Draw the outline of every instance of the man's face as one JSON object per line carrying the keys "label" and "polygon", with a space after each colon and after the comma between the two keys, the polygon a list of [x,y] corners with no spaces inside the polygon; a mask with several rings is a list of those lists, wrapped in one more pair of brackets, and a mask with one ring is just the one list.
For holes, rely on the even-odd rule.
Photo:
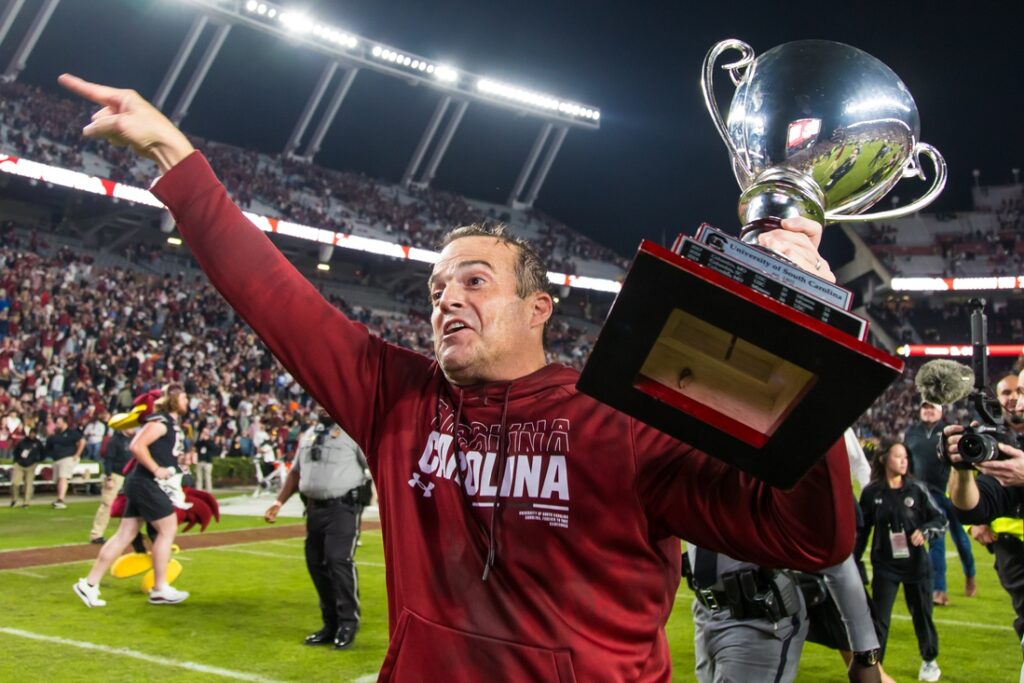
{"label": "man's face", "polygon": [[1008,375],[997,384],[996,391],[1005,419],[1010,426],[1016,429],[1024,429],[1024,379],[1024,371],[1018,376]]}
{"label": "man's face", "polygon": [[456,239],[443,250],[428,282],[432,307],[432,323],[435,354],[447,378],[455,384],[466,385],[489,381],[510,380],[530,373],[543,365],[542,329],[551,312],[551,298],[539,291],[523,299],[518,296],[515,269],[518,249],[491,237],[475,236]]}
{"label": "man's face", "polygon": [[936,422],[942,417],[942,411],[941,407],[931,403],[923,402],[920,407],[920,417],[921,421],[927,424],[931,424]]}

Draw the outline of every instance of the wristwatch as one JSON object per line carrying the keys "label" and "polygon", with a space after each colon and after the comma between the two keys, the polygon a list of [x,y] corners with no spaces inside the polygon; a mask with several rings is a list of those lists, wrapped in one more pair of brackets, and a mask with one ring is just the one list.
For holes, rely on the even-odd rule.
{"label": "wristwatch", "polygon": [[880,651],[878,648],[864,651],[854,652],[852,656],[855,661],[862,666],[867,667],[872,667],[880,663]]}

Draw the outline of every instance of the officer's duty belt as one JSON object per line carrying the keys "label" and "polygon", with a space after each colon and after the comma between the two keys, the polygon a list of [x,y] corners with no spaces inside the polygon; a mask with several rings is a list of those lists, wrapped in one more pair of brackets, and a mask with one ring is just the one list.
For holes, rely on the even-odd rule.
{"label": "officer's duty belt", "polygon": [[708,588],[700,588],[691,583],[697,599],[703,606],[712,611],[729,610],[735,619],[755,619],[766,618],[774,622],[784,617],[793,615],[799,611],[799,589],[795,581],[785,573],[765,570],[740,570],[721,575],[720,580],[724,589],[720,591]]}
{"label": "officer's duty belt", "polygon": [[352,489],[342,496],[325,499],[317,499],[309,498],[308,502],[311,507],[327,507],[338,504],[360,505],[359,487]]}

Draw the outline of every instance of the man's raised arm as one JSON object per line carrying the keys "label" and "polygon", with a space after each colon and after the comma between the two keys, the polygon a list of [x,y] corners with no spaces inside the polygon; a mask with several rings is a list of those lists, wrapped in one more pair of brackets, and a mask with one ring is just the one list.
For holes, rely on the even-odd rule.
{"label": "man's raised arm", "polygon": [[[421,375],[430,362],[415,353],[392,349],[330,305],[258,228],[253,225],[232,202],[203,157],[193,149],[187,138],[158,110],[133,91],[99,85],[65,74],[58,80],[65,88],[101,106],[82,134],[132,148],[140,155],[155,160],[164,174],[151,190],[170,210],[186,243],[214,286],[253,329],[273,353],[320,405],[324,406],[365,451],[370,452],[368,441],[376,411],[392,389],[388,377],[415,381],[417,368]],[[384,377],[380,371],[385,362],[398,365]]]}

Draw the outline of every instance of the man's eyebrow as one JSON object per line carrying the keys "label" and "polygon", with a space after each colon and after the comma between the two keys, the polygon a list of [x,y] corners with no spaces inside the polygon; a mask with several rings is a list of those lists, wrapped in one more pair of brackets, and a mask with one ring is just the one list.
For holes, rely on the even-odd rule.
{"label": "man's eyebrow", "polygon": [[[493,272],[495,270],[492,264],[486,260],[478,259],[472,260],[459,262],[455,267],[456,270],[462,269],[468,267],[478,265],[484,266]],[[433,283],[437,274],[432,272],[428,279],[428,289],[432,288]]]}

